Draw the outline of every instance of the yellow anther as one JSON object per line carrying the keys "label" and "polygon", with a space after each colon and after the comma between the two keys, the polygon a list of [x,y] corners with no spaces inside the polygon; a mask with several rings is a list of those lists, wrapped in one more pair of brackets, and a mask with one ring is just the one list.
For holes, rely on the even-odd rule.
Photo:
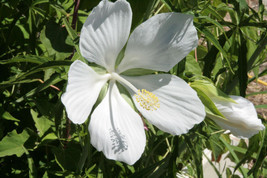
{"label": "yellow anther", "polygon": [[135,96],[136,100],[144,109],[154,111],[152,110],[157,110],[160,106],[159,100],[157,96],[156,96],[151,92],[148,91],[144,89],[140,90],[142,91],[138,90],[138,92]]}

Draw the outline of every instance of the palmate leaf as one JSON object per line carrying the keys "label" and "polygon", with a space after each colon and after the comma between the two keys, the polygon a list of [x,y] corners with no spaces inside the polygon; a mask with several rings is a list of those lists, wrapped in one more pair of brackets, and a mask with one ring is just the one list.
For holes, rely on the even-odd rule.
{"label": "palmate leaf", "polygon": [[24,148],[24,143],[28,140],[29,136],[29,135],[25,129],[22,133],[18,134],[16,130],[13,130],[13,131],[7,134],[0,142],[0,157],[4,157],[6,156],[17,155],[15,156],[20,157],[25,153],[27,153],[27,151],[25,147]]}

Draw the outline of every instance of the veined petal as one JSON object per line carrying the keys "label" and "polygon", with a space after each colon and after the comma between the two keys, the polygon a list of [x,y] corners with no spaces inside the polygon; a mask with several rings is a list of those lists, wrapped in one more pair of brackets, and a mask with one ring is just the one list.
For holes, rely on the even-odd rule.
{"label": "veined petal", "polygon": [[230,97],[236,101],[236,103],[228,102],[219,100],[215,98],[212,98],[212,100],[215,104],[219,111],[225,116],[227,120],[225,120],[218,118],[214,116],[208,116],[212,119],[220,126],[223,128],[231,131],[231,133],[238,137],[243,138],[249,138],[265,128],[260,119],[258,119],[256,111],[253,104],[248,100],[244,98],[243,97],[230,95]]}
{"label": "veined petal", "polygon": [[77,124],[81,124],[85,122],[88,117],[95,102],[104,84],[107,82],[108,78],[106,75],[100,75],[98,74],[86,64],[78,60],[77,60],[71,64],[68,74],[68,82],[66,92],[62,95],[61,100],[64,105],[65,105],[68,117],[73,123]]}
{"label": "veined petal", "polygon": [[203,121],[205,116],[205,111],[204,106],[201,102],[196,93],[188,84],[181,79],[175,76],[166,74],[161,74],[157,75],[150,75],[134,77],[123,77],[129,81],[137,88],[141,89],[145,89],[153,93],[158,98],[160,106],[158,109],[153,111],[144,109],[136,100],[135,95],[129,88],[129,90],[136,107],[148,121],[160,129],[171,134],[175,135],[179,135],[188,132],[194,125],[199,123]]}
{"label": "veined petal", "polygon": [[97,107],[92,114],[91,119],[89,126],[89,130],[92,144],[98,151],[102,151],[107,158],[124,162],[131,165],[135,163],[141,156],[145,148],[146,140],[143,123],[140,117],[121,96],[117,87],[112,81],[106,95],[101,103]]}
{"label": "veined petal", "polygon": [[121,50],[125,44],[129,36],[131,24],[132,16],[132,12],[129,3],[124,0],[119,0],[114,3],[105,0],[100,2],[98,6],[94,8],[88,17],[82,28],[80,38],[80,49],[82,54],[88,61],[96,63],[104,67],[109,71],[114,71],[115,62],[118,55]]}
{"label": "veined petal", "polygon": [[163,71],[168,71],[176,64],[181,60],[192,50],[197,46],[198,42],[197,32],[193,24],[193,16],[185,14],[175,13],[162,13],[151,18],[146,21],[137,27],[133,32],[129,38],[125,53],[125,56],[121,63],[118,67],[117,71],[120,73],[128,69],[137,68],[142,68]]}

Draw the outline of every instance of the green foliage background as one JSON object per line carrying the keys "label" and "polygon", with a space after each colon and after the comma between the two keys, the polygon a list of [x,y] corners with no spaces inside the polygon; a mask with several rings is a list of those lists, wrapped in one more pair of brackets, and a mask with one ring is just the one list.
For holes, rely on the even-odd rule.
{"label": "green foliage background", "polygon": [[[188,168],[187,174],[191,177],[203,177],[202,158],[204,148],[212,150],[214,160],[218,160],[221,154],[229,151],[229,156],[236,165],[235,170],[239,170],[244,177],[258,177],[267,175],[267,163],[265,158],[267,151],[267,139],[266,130],[250,138],[248,146],[242,139],[238,146],[230,145],[229,135],[207,118],[188,133],[180,136],[172,136],[159,130],[148,123],[147,144],[145,151],[140,160],[132,166],[119,162],[108,160],[91,146],[87,128],[88,122],[82,125],[73,125],[68,119],[60,99],[67,82],[67,74],[70,64],[75,60],[84,60],[79,51],[78,43],[81,28],[92,8],[98,4],[100,0],[81,0],[76,16],[77,1],[67,0],[1,0],[0,11],[0,118],[0,177],[167,177],[175,177],[184,167]],[[226,93],[244,96],[248,83],[252,81],[248,79],[247,72],[253,70],[255,77],[266,75],[267,69],[259,73],[259,65],[266,61],[267,25],[266,18],[266,9],[260,0],[258,10],[250,8],[245,0],[145,0],[129,0],[133,11],[133,21],[132,30],[139,24],[154,15],[163,12],[181,12],[195,15],[194,24],[198,31],[200,42],[195,55],[194,50],[169,72],[178,76],[191,83],[195,84],[195,88],[206,107],[214,114],[220,115],[215,106],[198,86],[196,81],[214,83],[216,87]],[[227,177],[236,177],[235,172],[227,168]],[[253,162],[251,169],[244,167],[242,163]],[[227,14],[230,20],[224,20]],[[94,66],[96,70],[100,70],[99,66]],[[265,125],[266,121],[259,115]],[[259,107],[267,108],[266,104]],[[220,173],[216,170],[219,178]]]}

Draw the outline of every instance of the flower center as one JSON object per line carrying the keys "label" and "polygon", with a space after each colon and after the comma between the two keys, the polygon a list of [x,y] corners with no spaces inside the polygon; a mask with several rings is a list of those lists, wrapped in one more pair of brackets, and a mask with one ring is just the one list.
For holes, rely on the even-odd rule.
{"label": "flower center", "polygon": [[157,110],[160,106],[160,105],[158,97],[153,94],[153,93],[148,91],[144,89],[140,90],[142,91],[138,90],[138,92],[139,93],[135,94],[135,98],[136,100],[140,105],[140,106],[147,110],[152,110],[150,111]]}
{"label": "flower center", "polygon": [[140,106],[149,111],[153,111],[158,109],[160,106],[159,100],[157,96],[151,92],[150,92],[145,89],[138,90],[137,88],[128,81],[126,80],[122,77],[116,73],[112,72],[110,75],[110,79],[114,79],[130,88],[135,94],[134,96],[136,100],[140,105]]}

